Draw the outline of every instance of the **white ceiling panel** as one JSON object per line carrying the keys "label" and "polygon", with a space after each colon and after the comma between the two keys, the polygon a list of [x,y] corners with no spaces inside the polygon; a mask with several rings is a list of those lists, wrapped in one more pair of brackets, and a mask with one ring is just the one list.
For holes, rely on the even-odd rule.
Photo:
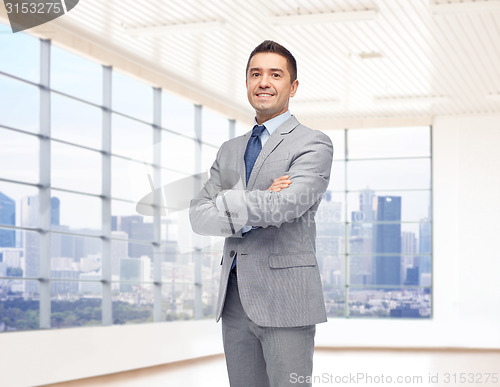
{"label": "white ceiling panel", "polygon": [[[72,12],[54,21],[54,25],[139,63],[144,67],[167,73],[186,84],[186,94],[194,87],[215,99],[222,95],[221,101],[240,111],[249,110],[244,87],[245,77],[244,70],[249,53],[261,40],[272,39],[285,45],[297,58],[300,88],[290,108],[302,117],[321,119],[361,119],[401,117],[432,117],[438,115],[472,114],[500,112],[500,0],[323,0],[163,0],[143,2],[126,0],[83,0]],[[372,20],[355,20],[364,15]],[[49,36],[57,42],[57,34]]]}

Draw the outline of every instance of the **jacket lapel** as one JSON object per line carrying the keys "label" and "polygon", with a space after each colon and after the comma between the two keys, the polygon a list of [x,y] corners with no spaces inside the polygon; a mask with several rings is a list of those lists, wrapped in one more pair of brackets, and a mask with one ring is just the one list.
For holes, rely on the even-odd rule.
{"label": "jacket lapel", "polygon": [[[255,183],[255,181],[264,162],[267,158],[279,145],[283,141],[285,136],[295,128],[299,123],[295,116],[292,116],[287,120],[275,130],[264,145],[257,159],[250,175],[249,181],[247,185],[247,188],[251,189]],[[248,143],[248,138],[245,144],[245,150],[247,141]],[[243,179],[245,179],[245,175],[243,175]]]}
{"label": "jacket lapel", "polygon": [[243,140],[240,142],[238,150],[238,154],[239,156],[240,162],[237,163],[237,169],[240,176],[241,180],[243,183],[243,187],[247,188],[246,175],[246,168],[244,158],[244,156],[248,142],[251,136],[252,131],[250,131],[243,136]]}

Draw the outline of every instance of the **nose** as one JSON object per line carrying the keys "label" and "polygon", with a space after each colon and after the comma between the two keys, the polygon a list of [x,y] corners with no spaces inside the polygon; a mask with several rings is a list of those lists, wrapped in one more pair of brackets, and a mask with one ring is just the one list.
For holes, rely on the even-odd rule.
{"label": "nose", "polygon": [[259,83],[259,87],[265,89],[270,87],[270,77],[266,74],[264,74],[261,78]]}

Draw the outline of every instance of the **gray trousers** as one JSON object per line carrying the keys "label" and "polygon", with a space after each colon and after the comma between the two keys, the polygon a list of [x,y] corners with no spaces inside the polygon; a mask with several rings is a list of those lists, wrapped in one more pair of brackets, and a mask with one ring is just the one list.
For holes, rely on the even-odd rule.
{"label": "gray trousers", "polygon": [[222,315],[222,331],[224,348],[229,379],[231,387],[274,387],[297,386],[309,386],[313,385],[305,382],[312,374],[315,329],[315,325],[299,327],[284,328],[274,327],[261,327],[252,322],[245,313],[240,300],[236,275],[233,270],[229,277],[225,303]]}

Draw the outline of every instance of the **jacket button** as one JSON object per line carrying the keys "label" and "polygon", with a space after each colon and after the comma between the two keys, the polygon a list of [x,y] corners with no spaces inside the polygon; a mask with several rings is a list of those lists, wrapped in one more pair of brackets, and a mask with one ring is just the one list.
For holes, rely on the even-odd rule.
{"label": "jacket button", "polygon": [[233,250],[230,251],[230,256],[231,258],[234,257],[235,253],[235,251]]}

